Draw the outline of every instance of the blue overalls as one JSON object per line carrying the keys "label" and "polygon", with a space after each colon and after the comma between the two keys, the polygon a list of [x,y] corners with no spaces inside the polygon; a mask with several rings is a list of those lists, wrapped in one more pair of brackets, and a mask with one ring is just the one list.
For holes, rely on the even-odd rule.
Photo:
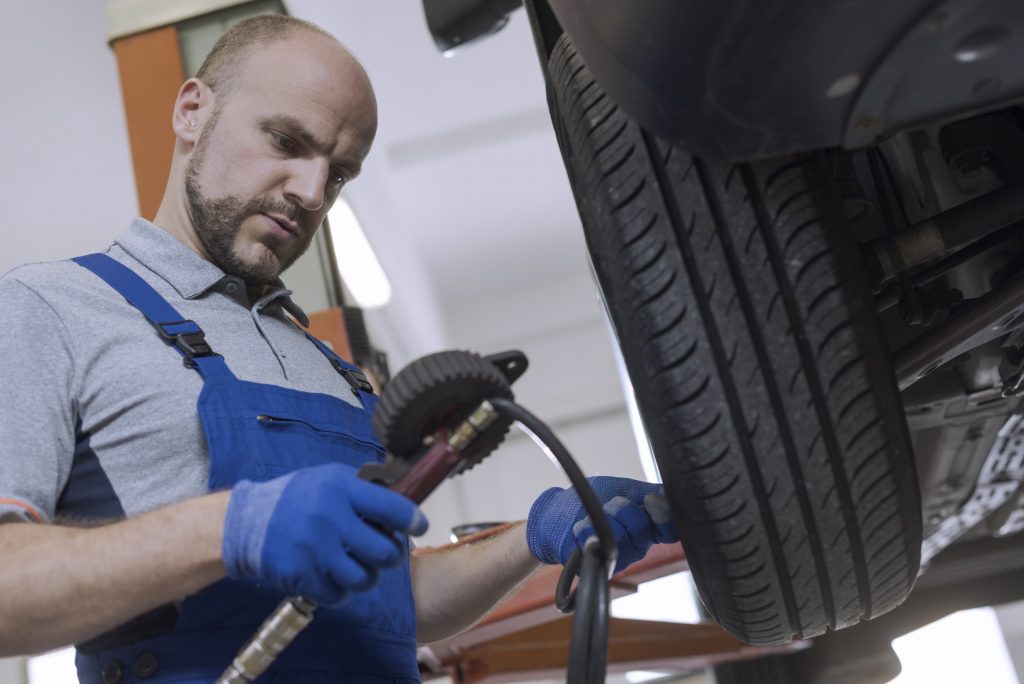
{"label": "blue overalls", "polygon": [[[209,490],[225,490],[241,479],[265,481],[303,467],[338,461],[356,468],[369,461],[383,461],[384,451],[371,428],[371,414],[377,400],[357,369],[343,361],[315,338],[310,338],[350,383],[365,408],[361,409],[332,396],[236,379],[221,356],[214,354],[205,343],[201,329],[192,321],[184,320],[167,301],[130,269],[102,253],[74,259],[108,283],[151,322],[165,342],[183,354],[186,366],[198,372],[205,381],[197,405],[210,457]],[[260,682],[403,684],[420,681],[416,659],[415,616],[408,562],[397,568],[380,572],[380,583],[372,590],[356,594],[335,608],[320,606],[311,625],[295,639],[263,677]],[[79,652],[75,660],[82,684],[179,684],[211,681],[218,677],[263,620],[271,613],[285,595],[252,581],[225,579],[184,600],[170,633],[95,652]]]}

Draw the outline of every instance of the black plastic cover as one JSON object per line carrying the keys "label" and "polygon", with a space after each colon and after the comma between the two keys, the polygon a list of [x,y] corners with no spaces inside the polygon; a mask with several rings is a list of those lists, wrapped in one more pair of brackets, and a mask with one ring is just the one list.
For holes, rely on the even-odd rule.
{"label": "black plastic cover", "polygon": [[[726,159],[750,159],[843,144],[861,120],[864,134],[850,140],[864,146],[895,126],[1019,97],[1024,91],[1024,71],[1015,67],[1023,40],[1004,40],[1024,18],[1024,5],[1012,0],[612,0],[546,0],[588,67],[611,98],[648,130],[703,156]],[[943,34],[943,41],[913,45],[897,53],[890,65],[890,54],[924,26]],[[967,42],[980,35],[981,55],[972,61],[941,47]],[[870,112],[855,113],[855,104],[863,91],[881,92]],[[895,103],[900,111],[890,112],[887,97],[913,85],[913,94]],[[872,84],[877,73],[886,81],[881,87]],[[900,74],[914,79],[901,85]],[[955,84],[947,77],[955,70]],[[915,102],[928,103],[924,111]]]}

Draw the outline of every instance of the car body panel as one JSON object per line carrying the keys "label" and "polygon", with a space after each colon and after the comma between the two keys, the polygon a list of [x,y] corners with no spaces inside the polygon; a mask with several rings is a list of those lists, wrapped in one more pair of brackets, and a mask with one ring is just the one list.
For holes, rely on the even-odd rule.
{"label": "car body panel", "polygon": [[725,159],[754,159],[835,146],[859,147],[870,144],[887,132],[921,121],[992,106],[1024,96],[1024,72],[1016,67],[1024,60],[1024,41],[1012,39],[1024,30],[1024,7],[1016,0],[829,0],[672,0],[545,0],[587,64],[612,99],[650,131],[703,156]]}

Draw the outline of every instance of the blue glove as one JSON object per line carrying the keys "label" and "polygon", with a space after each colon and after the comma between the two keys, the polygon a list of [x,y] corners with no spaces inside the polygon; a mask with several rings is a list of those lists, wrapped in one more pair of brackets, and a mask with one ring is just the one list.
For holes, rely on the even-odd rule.
{"label": "blue glove", "polygon": [[[615,571],[620,571],[644,557],[652,544],[678,541],[662,486],[624,478],[598,476],[588,479],[607,515],[619,551]],[[576,548],[582,549],[588,538],[595,535],[593,526],[574,489],[556,488],[547,489],[536,499],[528,515],[526,531],[528,546],[535,557],[547,564],[565,564]]]}
{"label": "blue glove", "polygon": [[267,482],[240,481],[233,487],[224,524],[223,557],[229,576],[236,578],[253,577],[291,595],[302,595],[324,604],[338,603],[351,593],[368,589],[376,583],[380,569],[396,566],[404,560],[403,547],[393,532],[421,534],[427,530],[427,521],[417,506],[408,499],[381,486],[358,478],[354,469],[340,464],[329,464],[300,470]]}

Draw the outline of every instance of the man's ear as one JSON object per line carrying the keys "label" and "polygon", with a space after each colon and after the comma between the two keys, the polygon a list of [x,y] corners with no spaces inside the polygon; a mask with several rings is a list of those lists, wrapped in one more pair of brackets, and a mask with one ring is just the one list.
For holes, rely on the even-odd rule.
{"label": "man's ear", "polygon": [[207,85],[197,78],[190,78],[181,87],[176,98],[172,114],[172,128],[177,138],[186,144],[193,145],[198,141],[204,123],[213,107],[213,93]]}

